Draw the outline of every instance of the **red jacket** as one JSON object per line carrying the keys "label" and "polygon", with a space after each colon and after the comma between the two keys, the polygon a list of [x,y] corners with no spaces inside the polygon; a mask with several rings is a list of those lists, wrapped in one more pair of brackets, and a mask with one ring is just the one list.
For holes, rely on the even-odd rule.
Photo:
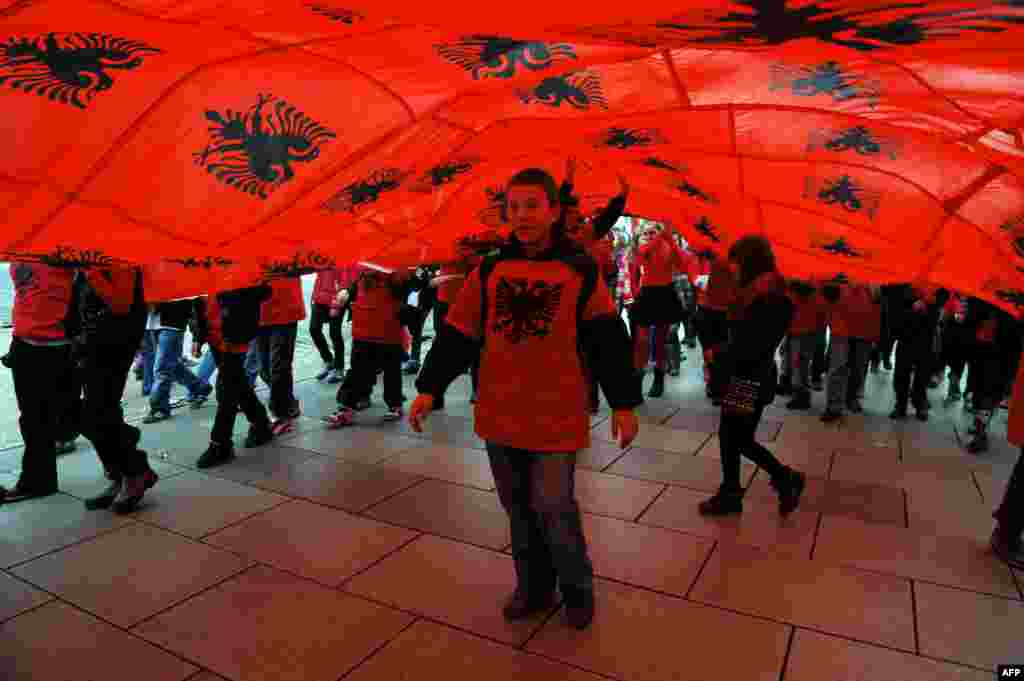
{"label": "red jacket", "polygon": [[364,268],[359,278],[355,297],[351,304],[352,324],[352,336],[354,340],[393,345],[403,345],[403,328],[400,315],[404,297],[395,294],[395,285],[406,282],[412,274],[385,274],[369,268]]}
{"label": "red jacket", "polygon": [[711,263],[709,279],[703,301],[703,307],[723,312],[727,312],[735,299],[737,294],[737,284],[734,274],[725,262],[719,259]]}
{"label": "red jacket", "polygon": [[207,296],[205,309],[207,328],[207,342],[221,352],[243,354],[248,351],[248,343],[231,344],[224,341],[223,334],[222,311],[218,301],[216,293],[211,293]]}
{"label": "red jacket", "polygon": [[790,292],[789,297],[795,307],[789,330],[789,336],[799,336],[813,334],[826,325],[826,309],[817,291],[805,297],[794,292]]}
{"label": "red jacket", "polygon": [[341,283],[342,271],[339,267],[335,269],[317,271],[312,297],[312,303],[320,305],[332,305],[336,298],[337,293],[344,288]]}
{"label": "red jacket", "polygon": [[673,272],[688,269],[690,258],[682,250],[674,240],[673,234],[670,230],[664,229],[656,237],[646,244],[637,248],[637,261],[641,268],[641,274],[640,287],[673,285]]}
{"label": "red jacket", "polygon": [[10,275],[15,286],[14,319],[13,337],[35,341],[48,342],[67,340],[64,322],[68,315],[72,297],[73,270],[53,267],[41,264],[14,263],[10,265]]}
{"label": "red jacket", "polygon": [[867,286],[854,284],[842,287],[839,301],[829,307],[829,322],[833,335],[840,337],[865,339],[873,342],[879,340],[881,328],[881,305],[873,300],[871,292]]}
{"label": "red jacket", "polygon": [[293,277],[272,279],[269,283],[272,289],[271,297],[262,303],[260,313],[260,327],[288,324],[306,319],[305,303],[303,297],[301,279]]}
{"label": "red jacket", "polygon": [[[465,278],[460,277],[445,281],[438,285],[437,301],[442,303],[453,304],[458,296],[465,282]],[[447,266],[439,269],[438,276],[443,276],[455,274],[468,274],[469,268],[461,266]]]}
{"label": "red jacket", "polygon": [[124,316],[128,314],[134,301],[135,285],[137,268],[112,268],[103,270],[91,269],[86,271],[86,278],[89,285],[105,303],[109,305],[114,316]]}

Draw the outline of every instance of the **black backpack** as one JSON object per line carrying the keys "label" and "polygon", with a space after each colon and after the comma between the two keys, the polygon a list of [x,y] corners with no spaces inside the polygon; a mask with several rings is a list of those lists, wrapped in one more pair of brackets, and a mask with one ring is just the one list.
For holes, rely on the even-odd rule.
{"label": "black backpack", "polygon": [[260,317],[260,310],[262,303],[270,298],[272,293],[271,287],[265,283],[257,286],[221,292],[217,294],[217,300],[221,308],[222,332],[226,343],[239,344],[251,342],[258,333]]}
{"label": "black backpack", "polygon": [[[577,302],[577,328],[581,324],[586,306],[595,290],[599,274],[597,264],[590,258],[582,254],[574,254],[556,259],[570,266],[583,276],[583,281]],[[491,273],[499,262],[507,258],[499,254],[485,257],[479,267],[481,287],[481,327],[482,331],[481,344],[483,343],[487,333],[488,293],[487,281]],[[582,334],[578,334],[578,339],[582,342]],[[582,345],[578,349],[582,352]]]}

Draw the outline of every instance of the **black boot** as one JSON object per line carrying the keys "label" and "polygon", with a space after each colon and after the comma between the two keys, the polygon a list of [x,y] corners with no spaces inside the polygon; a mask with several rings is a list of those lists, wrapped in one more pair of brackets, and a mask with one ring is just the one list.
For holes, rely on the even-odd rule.
{"label": "black boot", "polygon": [[201,455],[196,464],[197,468],[208,468],[223,464],[234,458],[234,454],[233,443],[219,443],[211,441],[207,450]]}
{"label": "black boot", "polygon": [[799,505],[800,499],[806,485],[806,475],[788,468],[786,475],[778,479],[772,479],[771,484],[776,490],[779,496],[779,513],[784,517],[793,512]]}
{"label": "black boot", "polygon": [[594,615],[594,602],[593,589],[567,585],[562,585],[562,591],[566,620],[569,625],[578,630],[586,629],[590,624]]}
{"label": "black boot", "polygon": [[521,556],[514,559],[514,564],[517,577],[517,585],[514,591],[506,601],[503,607],[503,615],[507,621],[515,621],[524,619],[553,607],[555,602],[555,574],[548,564],[546,571],[540,569],[545,566],[534,564],[527,558]]}
{"label": "black boot", "polygon": [[664,370],[654,369],[654,379],[650,390],[647,395],[650,397],[659,398],[663,396],[664,390],[664,380],[665,374]]}
{"label": "black boot", "polygon": [[700,503],[699,508],[700,515],[711,516],[721,516],[741,513],[743,509],[742,503],[743,497],[743,491],[725,490],[720,489],[715,495]]}

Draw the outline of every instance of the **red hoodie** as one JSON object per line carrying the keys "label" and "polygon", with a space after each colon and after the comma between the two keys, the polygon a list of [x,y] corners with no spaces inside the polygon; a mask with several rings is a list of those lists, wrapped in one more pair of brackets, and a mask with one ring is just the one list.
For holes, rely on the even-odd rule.
{"label": "red hoodie", "polygon": [[64,322],[68,315],[72,297],[73,270],[53,267],[41,264],[14,263],[10,265],[10,273],[16,292],[13,311],[14,321],[13,337],[29,341],[52,343],[67,340]]}
{"label": "red hoodie", "polygon": [[412,273],[397,273],[388,275],[366,267],[361,273],[355,298],[352,303],[352,336],[354,340],[393,345],[402,345],[404,340],[400,314],[404,299],[394,295],[393,286],[407,280]]}
{"label": "red hoodie", "polygon": [[271,297],[261,304],[259,327],[287,324],[300,321],[306,318],[306,311],[303,297],[301,279],[293,277],[272,279],[269,283],[272,289]]}
{"label": "red hoodie", "polygon": [[674,233],[667,229],[663,229],[659,234],[646,244],[637,248],[637,260],[641,268],[640,287],[673,285],[673,272],[688,269],[689,259],[672,237]]}

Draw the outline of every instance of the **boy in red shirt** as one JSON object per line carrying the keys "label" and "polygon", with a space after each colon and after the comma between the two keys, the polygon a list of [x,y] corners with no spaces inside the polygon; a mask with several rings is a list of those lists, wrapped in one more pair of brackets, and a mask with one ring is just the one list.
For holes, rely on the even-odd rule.
{"label": "boy in red shirt", "polygon": [[275,434],[282,434],[291,430],[300,413],[299,403],[294,394],[294,380],[293,365],[298,323],[306,318],[306,312],[300,279],[295,276],[270,280],[271,297],[262,304],[259,321],[259,333],[251,344],[246,362],[251,384],[255,384],[255,374],[252,370],[254,364],[259,366],[259,375],[270,388],[269,410],[275,419],[273,426]]}
{"label": "boy in red shirt", "polygon": [[790,283],[790,298],[794,306],[794,313],[790,325],[788,339],[789,365],[792,373],[793,389],[793,397],[785,406],[792,410],[808,410],[811,406],[812,363],[818,332],[825,324],[824,310],[815,287],[806,282],[794,281]]}
{"label": "boy in red shirt", "polygon": [[384,273],[364,266],[357,280],[343,296],[351,306],[353,343],[350,367],[337,393],[339,410],[323,419],[331,429],[353,425],[356,410],[360,403],[368,400],[376,382],[378,373],[383,372],[384,400],[389,409],[388,419],[401,418],[404,399],[402,392],[402,358],[403,328],[401,320],[401,307],[415,281],[411,272]]}
{"label": "boy in red shirt", "polygon": [[611,295],[592,262],[557,228],[561,213],[555,181],[544,170],[528,169],[511,178],[506,191],[506,210],[512,230],[511,244],[471,273],[415,384],[420,392],[410,412],[410,424],[418,432],[435,399],[462,371],[482,341],[480,394],[474,413],[475,432],[484,440],[501,502],[509,517],[518,587],[504,606],[504,616],[511,621],[551,608],[557,575],[570,625],[585,629],[593,617],[592,571],[574,492],[575,452],[589,445],[589,421],[583,351],[613,409],[612,432],[624,448],[634,439],[639,425],[632,409],[643,401],[630,364],[630,343],[623,323],[616,315]]}
{"label": "boy in red shirt", "polygon": [[829,302],[828,311],[829,325],[832,332],[830,344],[830,360],[827,389],[827,406],[820,419],[825,423],[839,419],[843,415],[844,407],[855,413],[863,411],[857,397],[862,376],[870,359],[871,345],[870,336],[877,336],[880,319],[880,304],[867,286],[853,283],[845,284],[830,282],[823,285],[823,294]]}
{"label": "boy in red shirt", "polygon": [[[319,381],[326,379],[329,384],[340,383],[345,369],[345,348],[342,332],[343,317],[340,309],[335,309],[335,300],[338,292],[350,285],[352,281],[345,281],[348,268],[334,268],[317,272],[311,299],[311,314],[309,326],[309,334],[323,361],[323,368],[315,377]],[[329,326],[330,346],[324,336],[323,327],[325,323]]]}

